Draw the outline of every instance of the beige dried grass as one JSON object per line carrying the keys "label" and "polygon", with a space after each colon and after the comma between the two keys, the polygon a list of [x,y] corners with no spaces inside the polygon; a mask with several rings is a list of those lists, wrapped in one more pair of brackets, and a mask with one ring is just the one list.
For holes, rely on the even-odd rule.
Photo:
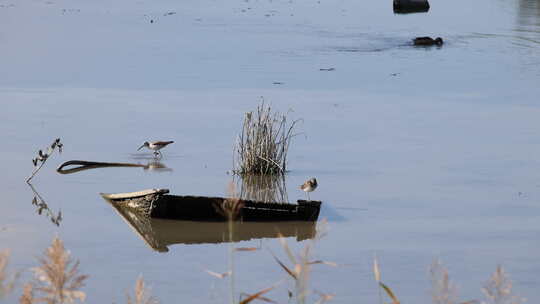
{"label": "beige dried grass", "polygon": [[157,304],[158,302],[151,294],[150,290],[146,285],[144,281],[142,275],[141,277],[140,275],[135,284],[134,290],[134,294],[133,299],[128,293],[127,296],[127,304]]}
{"label": "beige dried grass", "polygon": [[457,303],[457,287],[451,282],[449,277],[448,270],[442,265],[441,261],[437,259],[431,264],[430,269],[431,282],[432,288],[431,287],[432,303],[435,304],[453,304]]}
{"label": "beige dried grass", "polygon": [[[324,220],[319,223],[316,236],[301,249],[297,255],[295,255],[288,245],[286,240],[280,233],[278,235],[281,246],[293,266],[288,266],[278,258],[275,254],[271,252],[275,260],[282,269],[294,280],[295,288],[294,293],[290,292],[290,297],[295,297],[298,304],[305,304],[309,295],[312,293],[309,286],[310,277],[312,270],[312,266],[316,264],[324,264],[330,266],[337,266],[336,263],[320,260],[312,260],[313,249],[317,241],[326,235],[327,222]],[[316,292],[322,297],[318,300],[321,303],[328,301],[333,298],[333,295]]]}
{"label": "beige dried grass", "polygon": [[19,299],[19,304],[31,304],[35,303],[34,295],[33,290],[34,289],[32,284],[30,283],[26,283],[28,284],[25,284],[23,289],[23,293]]}
{"label": "beige dried grass", "polygon": [[235,146],[236,156],[233,160],[234,172],[238,174],[284,174],[287,169],[287,156],[289,149],[295,126],[300,120],[296,120],[289,124],[288,123],[287,115],[278,112],[274,112],[271,107],[266,105],[263,101],[257,108],[255,112],[250,112],[246,113],[243,124],[242,131]]}
{"label": "beige dried grass", "polygon": [[496,270],[486,284],[482,290],[487,299],[489,304],[520,304],[525,302],[525,299],[518,296],[513,293],[513,285],[507,274],[502,267],[499,265]]}
{"label": "beige dried grass", "polygon": [[0,299],[6,296],[12,292],[16,281],[20,273],[10,274],[9,275],[8,268],[10,252],[7,249],[3,251],[0,251]]}
{"label": "beige dried grass", "polygon": [[79,274],[79,261],[73,262],[68,251],[64,247],[63,243],[59,238],[55,238],[50,246],[38,260],[41,265],[32,269],[35,275],[36,285],[35,291],[39,293],[40,297],[34,300],[39,303],[55,304],[72,303],[77,301],[85,302],[86,294],[80,290],[84,286],[84,282],[88,276]]}

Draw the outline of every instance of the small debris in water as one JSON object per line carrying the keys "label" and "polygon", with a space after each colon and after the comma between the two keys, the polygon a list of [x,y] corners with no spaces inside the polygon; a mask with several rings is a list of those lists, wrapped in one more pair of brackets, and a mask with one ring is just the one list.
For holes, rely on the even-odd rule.
{"label": "small debris in water", "polygon": [[335,68],[321,68],[318,70],[323,71],[335,71]]}
{"label": "small debris in water", "polygon": [[162,16],[168,16],[176,14],[176,12],[172,11],[166,13]]}
{"label": "small debris in water", "polygon": [[397,76],[401,73],[391,73],[390,76]]}
{"label": "small debris in water", "polygon": [[282,85],[285,83],[281,82],[273,82],[274,85]]}

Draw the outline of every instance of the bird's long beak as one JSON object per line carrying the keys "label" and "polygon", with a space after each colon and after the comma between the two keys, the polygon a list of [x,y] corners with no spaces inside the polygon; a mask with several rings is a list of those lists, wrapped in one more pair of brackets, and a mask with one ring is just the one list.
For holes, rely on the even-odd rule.
{"label": "bird's long beak", "polygon": [[145,145],[144,144],[138,148],[137,151],[138,151],[144,147]]}

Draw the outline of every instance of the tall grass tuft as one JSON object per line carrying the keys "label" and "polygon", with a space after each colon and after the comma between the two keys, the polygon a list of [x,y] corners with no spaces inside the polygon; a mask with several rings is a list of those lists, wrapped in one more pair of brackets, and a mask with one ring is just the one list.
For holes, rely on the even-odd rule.
{"label": "tall grass tuft", "polygon": [[524,299],[514,294],[512,289],[513,285],[507,274],[501,266],[498,266],[495,272],[491,277],[482,290],[488,300],[487,304],[520,304],[525,302]]}
{"label": "tall grass tuft", "polygon": [[285,174],[287,167],[287,156],[292,137],[294,136],[293,129],[299,120],[292,121],[292,123],[288,124],[287,115],[277,112],[272,111],[271,107],[266,105],[263,101],[257,108],[256,112],[250,112],[246,113],[243,124],[242,130],[235,147],[234,172],[238,174]]}
{"label": "tall grass tuft", "polygon": [[44,302],[48,304],[54,304],[73,303],[77,300],[84,302],[86,294],[80,290],[88,276],[79,274],[79,261],[73,262],[68,251],[64,247],[63,243],[59,238],[55,238],[50,247],[46,249],[43,256],[38,259],[40,266],[33,268],[36,281],[36,290],[41,297],[36,299],[39,302]]}
{"label": "tall grass tuft", "polygon": [[457,303],[457,289],[454,284],[450,281],[448,271],[442,264],[440,260],[435,260],[430,267],[430,271],[432,288],[431,292],[432,296],[432,304],[453,304]]}
{"label": "tall grass tuft", "polygon": [[3,250],[5,251],[0,251],[0,301],[4,297],[8,295],[13,290],[16,281],[19,275],[18,273],[11,275],[9,274],[7,269],[9,262],[9,256],[10,254],[8,250]]}
{"label": "tall grass tuft", "polygon": [[134,295],[133,299],[128,293],[127,298],[127,304],[156,304],[159,302],[153,297],[152,297],[149,289],[146,285],[144,281],[142,276],[141,276],[137,279],[134,290]]}

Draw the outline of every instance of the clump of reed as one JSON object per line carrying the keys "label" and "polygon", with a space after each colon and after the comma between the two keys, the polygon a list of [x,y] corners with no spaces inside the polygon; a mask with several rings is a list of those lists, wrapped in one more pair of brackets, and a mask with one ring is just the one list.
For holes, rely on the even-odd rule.
{"label": "clump of reed", "polygon": [[256,111],[249,112],[245,114],[242,131],[238,138],[235,148],[236,152],[236,156],[233,160],[234,172],[238,174],[285,174],[287,167],[287,156],[292,138],[294,137],[293,131],[299,120],[294,120],[289,125],[287,115],[272,110],[271,106],[267,105],[263,102],[258,105]]}

